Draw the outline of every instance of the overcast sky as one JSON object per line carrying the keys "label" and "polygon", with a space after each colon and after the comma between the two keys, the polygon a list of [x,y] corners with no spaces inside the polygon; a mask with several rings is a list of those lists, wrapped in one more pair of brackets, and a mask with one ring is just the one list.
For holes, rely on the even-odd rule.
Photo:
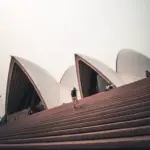
{"label": "overcast sky", "polygon": [[63,73],[70,65],[74,63],[73,53],[82,53],[100,60],[115,70],[115,61],[118,51],[124,48],[129,48],[140,52],[150,57],[149,41],[150,37],[150,0],[0,0],[0,71],[0,92],[4,95],[7,77],[7,73],[9,64],[9,55],[15,55],[23,57],[38,64],[49,71],[53,77],[54,77],[59,81]]}

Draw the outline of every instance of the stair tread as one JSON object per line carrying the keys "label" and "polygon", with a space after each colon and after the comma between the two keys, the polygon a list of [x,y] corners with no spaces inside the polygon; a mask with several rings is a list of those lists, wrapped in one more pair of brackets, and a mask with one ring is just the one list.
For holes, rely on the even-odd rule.
{"label": "stair tread", "polygon": [[[76,115],[71,116],[68,118],[64,118],[64,121],[63,119],[62,121],[63,118],[60,119],[62,120],[57,120],[53,121],[52,120],[52,124],[55,122],[56,123],[61,123],[61,122],[65,123],[67,121],[72,120],[72,121],[76,119],[74,118],[79,118],[77,119],[82,118],[84,118],[86,116],[90,117],[88,116],[93,116],[93,118],[95,113],[97,115],[98,114],[110,112],[113,110],[115,111],[116,108],[116,111],[118,110],[127,108],[132,107],[135,105],[138,105],[138,108],[140,104],[141,108],[143,104],[147,103],[147,106],[150,102],[149,103],[149,98],[145,103],[145,101],[138,104],[136,103],[129,106],[129,105],[119,107],[115,108],[116,107],[109,109],[104,109],[106,110],[100,109],[102,110],[98,112],[98,111],[95,112],[94,110],[93,113],[89,114],[90,113],[84,114],[80,114],[79,116],[75,113],[77,112],[73,113]],[[42,123],[37,125],[38,127],[42,126],[41,127],[48,125],[50,125],[51,123],[47,122],[48,123]],[[31,127],[36,128],[36,126],[30,126],[32,127],[28,126],[23,129],[30,129],[33,128]],[[130,110],[126,110],[127,111],[132,111]],[[122,111],[126,111],[124,110],[122,110]],[[17,129],[18,131],[20,130],[18,129]],[[119,112],[115,112],[118,113],[119,113]],[[16,131],[15,129],[14,132]],[[12,129],[11,131],[13,131]],[[21,129],[22,131],[22,128]]]}
{"label": "stair tread", "polygon": [[60,148],[58,149],[66,148],[71,149],[72,147],[76,149],[81,148],[108,147],[112,148],[113,147],[127,147],[132,146],[139,147],[141,146],[150,147],[150,100],[149,102],[150,94],[150,78],[149,78],[121,87],[111,90],[107,92],[97,94],[80,100],[80,104],[83,107],[74,113],[72,109],[71,103],[67,104],[48,110],[26,117],[24,119],[16,121],[9,123],[4,126],[0,127],[0,145],[0,149],[4,148],[33,149],[38,147],[38,149],[47,149]]}
{"label": "stair tread", "polygon": [[[136,147],[139,143],[141,144],[143,143],[142,147],[143,146],[145,146],[145,143],[142,142],[147,142],[149,147],[150,147],[150,142],[149,144],[150,138],[150,136],[137,136],[135,137],[129,137],[121,138],[107,139],[93,140],[77,141],[69,141],[63,142],[41,143],[34,143],[18,144],[0,144],[0,148],[38,148],[36,147],[43,149],[52,148],[52,147],[56,149],[57,148],[65,148],[62,146],[70,146],[70,147],[74,146],[78,146],[78,148],[81,148],[84,144],[84,146],[89,148],[91,147],[89,146],[94,147],[98,146],[99,148],[104,147],[111,147],[111,148],[115,147],[120,144],[125,144],[125,146],[127,142],[130,143],[126,146],[132,146],[132,145]],[[115,145],[116,144],[118,145]]]}
{"label": "stair tread", "polygon": [[[98,116],[102,119],[100,120],[91,120],[91,122],[87,121],[84,122],[82,121],[81,120],[70,125],[69,123],[71,122],[65,122],[63,123],[62,121],[62,124],[58,124],[56,127],[55,123],[53,126],[48,125],[48,127],[52,130],[50,131],[55,130],[59,130],[57,129],[65,127],[71,128],[71,126],[75,126],[74,127],[81,125],[84,127],[87,125],[85,124],[90,124],[88,125],[92,126],[92,124],[97,123],[99,123],[103,121],[104,123],[106,120],[106,124],[108,121],[115,120],[117,118],[118,120],[118,118],[122,119],[125,118],[125,119],[129,117],[135,116],[139,114],[139,115],[144,114],[149,115],[150,117],[150,111],[147,110],[143,112],[137,112],[133,113],[132,110],[129,114],[127,110],[127,114],[122,116],[122,115],[120,116],[114,113],[115,116],[111,116],[111,113],[109,118],[104,117],[106,118],[101,117],[103,118],[100,117],[102,116]],[[23,133],[27,134],[31,132],[35,132],[33,131],[36,129],[37,131],[37,128],[32,128],[35,129],[32,131],[30,127],[28,130],[21,130],[20,132],[18,131],[17,133],[15,132],[8,132],[10,133],[6,135],[9,135],[14,133],[16,134],[21,133]],[[138,108],[133,111],[140,109],[142,108]],[[3,133],[0,137],[5,135]],[[124,112],[126,112],[125,110]],[[106,116],[108,116],[107,114]],[[85,120],[87,120],[86,118]],[[101,124],[103,124],[102,122]],[[6,131],[5,133],[7,133]]]}
{"label": "stair tread", "polygon": [[32,140],[38,140],[51,139],[56,138],[54,139],[59,138],[60,138],[75,137],[73,138],[77,137],[82,136],[88,136],[92,135],[94,136],[106,134],[111,133],[115,133],[113,134],[118,133],[119,135],[119,132],[138,132],[140,130],[144,130],[146,129],[149,135],[150,133],[150,125],[146,125],[148,126],[133,127],[128,128],[118,129],[111,130],[101,131],[86,133],[73,134],[65,135],[52,136],[46,137],[31,138],[21,139],[17,139],[5,140],[8,141],[16,141],[14,142],[20,141],[18,142],[22,141],[23,142],[28,141],[28,142]]}
{"label": "stair tread", "polygon": [[[139,119],[138,119],[129,121],[119,122],[112,123],[99,125],[94,126],[90,126],[81,128],[76,128],[63,130],[51,131],[42,132],[33,134],[21,135],[22,136],[18,135],[13,135],[8,137],[10,138],[11,137],[15,138],[18,137],[21,139],[26,137],[33,136],[35,135],[39,137],[42,136],[40,137],[49,136],[55,136],[55,134],[61,135],[65,134],[65,136],[68,132],[72,132],[69,134],[85,133],[86,133],[88,129],[88,132],[95,132],[95,130],[100,131],[104,131],[114,129],[118,129],[122,126],[127,128],[128,127],[137,127],[136,123],[142,122],[141,123],[140,125],[146,125],[145,121],[150,123],[150,117],[145,118]],[[125,125],[128,124],[128,126]],[[118,124],[118,128],[117,126]]]}

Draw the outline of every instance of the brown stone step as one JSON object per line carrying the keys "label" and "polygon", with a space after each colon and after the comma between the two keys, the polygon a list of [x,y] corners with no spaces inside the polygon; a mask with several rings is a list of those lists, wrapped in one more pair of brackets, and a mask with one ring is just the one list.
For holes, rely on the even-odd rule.
{"label": "brown stone step", "polygon": [[133,137],[117,138],[109,139],[91,140],[79,141],[61,142],[43,143],[37,143],[19,144],[0,144],[0,149],[5,149],[26,150],[37,149],[39,150],[58,149],[78,149],[84,148],[89,149],[96,148],[100,149],[98,148],[150,148],[150,136],[136,136],[138,137]]}
{"label": "brown stone step", "polygon": [[86,127],[80,128],[76,128],[63,130],[51,131],[43,132],[45,131],[38,133],[40,131],[33,133],[35,134],[29,134],[29,133],[25,135],[21,136],[22,135],[10,136],[6,138],[1,139],[4,140],[9,138],[10,139],[14,139],[31,138],[37,137],[52,136],[57,136],[71,134],[77,134],[81,133],[101,131],[117,129],[126,128],[136,127],[141,126],[150,125],[150,117],[146,118],[145,118],[134,120],[128,121],[106,124],[99,125]]}
{"label": "brown stone step", "polygon": [[[133,101],[137,101],[138,102],[138,100],[136,100],[137,98],[135,98],[132,100],[132,102],[129,102],[128,101],[127,102],[125,101],[124,103],[129,103],[129,104],[132,103]],[[95,110],[89,110],[89,112],[88,112],[88,109],[87,112],[83,112],[83,114],[87,113],[87,112],[89,113],[90,111],[95,111]],[[73,114],[73,115],[77,115],[78,114],[78,111]],[[98,106],[97,110],[101,109],[102,108],[103,109],[103,107],[101,107],[99,108]],[[144,96],[138,97],[138,99],[141,99]],[[114,103],[114,105],[117,105],[117,103]],[[123,103],[119,101],[118,103]],[[65,116],[64,118],[66,117],[67,118],[68,116]],[[120,105],[124,105],[124,104],[120,104]],[[109,108],[105,108],[105,109],[109,109]],[[48,123],[51,121],[50,119]],[[34,124],[32,126],[35,127]],[[142,100],[140,100],[141,102]],[[55,118],[58,119],[58,118]],[[54,120],[51,120],[54,121]],[[108,106],[109,107],[109,105]],[[119,107],[119,105],[118,106]],[[62,119],[62,117],[61,118]],[[37,125],[39,125],[37,124]],[[147,96],[147,95],[146,95]],[[148,96],[149,96],[149,95]],[[106,106],[107,106],[107,105]],[[115,107],[115,106],[114,107]],[[116,107],[117,107],[117,106]],[[81,113],[82,114],[82,113]],[[33,118],[34,119],[34,118]],[[46,123],[45,124],[46,124]],[[12,129],[11,130],[12,130]]]}
{"label": "brown stone step", "polygon": [[76,134],[56,136],[42,137],[35,138],[19,139],[14,139],[0,141],[4,144],[17,144],[34,143],[40,143],[53,142],[57,142],[74,141],[91,140],[105,139],[110,138],[115,138],[128,137],[139,136],[143,136],[150,135],[150,126],[143,126],[141,127],[137,127],[127,128],[112,130],[102,131],[96,132],[84,133]]}
{"label": "brown stone step", "polygon": [[[39,120],[38,118],[37,120]],[[147,89],[146,88],[146,90],[147,90]],[[128,92],[128,94],[129,94],[129,93]],[[41,111],[41,113],[42,113],[42,112]],[[35,117],[35,116],[34,115],[34,117]]]}
{"label": "brown stone step", "polygon": [[150,117],[150,111],[145,111],[147,112],[141,112],[133,114],[128,114],[128,115],[113,117],[112,119],[112,117],[108,119],[109,118],[97,120],[95,121],[80,123],[75,124],[71,124],[67,123],[69,124],[67,125],[56,127],[51,128],[50,131],[64,130],[67,129],[79,128],[91,126],[98,125],[106,124],[111,123],[125,121],[134,120],[142,118]]}
{"label": "brown stone step", "polygon": [[[87,118],[80,120],[76,120],[65,122],[63,122],[60,124],[53,123],[55,124],[50,126],[47,126],[47,130],[45,130],[46,128],[45,126],[42,130],[40,127],[40,131],[38,128],[26,130],[23,130],[19,132],[19,131],[6,133],[2,135],[1,135],[0,139],[2,140],[9,137],[9,138],[13,138],[13,136],[20,135],[21,139],[22,138],[26,135],[30,135],[29,136],[33,135],[33,136],[37,135],[37,133],[51,131],[58,130],[59,128],[59,130],[64,127],[66,128],[67,129],[74,128],[75,125],[88,124],[90,122],[95,122],[104,121],[108,122],[110,120],[120,117],[124,118],[124,116],[127,116],[127,119],[129,115],[133,115],[133,116],[137,114],[139,114],[140,117],[140,112],[141,114],[144,110],[146,113],[146,115],[148,111],[149,113],[149,115],[148,113],[149,117],[150,115],[149,109],[150,111],[150,106],[146,106],[148,107],[136,108],[133,110],[128,110],[121,112],[117,112],[119,113],[115,112],[113,115],[113,113],[104,115],[102,116],[95,116],[93,120],[93,118]],[[65,127],[69,126],[69,128],[67,128]],[[93,124],[90,125],[93,126]],[[83,127],[85,127],[84,125]]]}
{"label": "brown stone step", "polygon": [[[149,100],[149,96],[145,95],[145,96],[138,97],[139,99],[138,101],[136,98],[134,99],[130,102],[127,101],[126,103],[126,101],[122,104],[121,102],[121,105],[119,101],[119,105],[115,104],[113,105],[115,106],[111,105],[111,107],[115,107],[111,109],[113,109],[117,108],[122,107],[123,104],[124,107],[125,103],[127,105],[132,105],[130,104],[134,105],[134,102],[139,103],[141,104],[139,105],[143,104],[140,102],[145,100],[146,101],[148,97],[148,102]],[[97,109],[92,111],[92,112],[90,110],[82,113],[78,115],[78,112],[76,112],[71,116],[70,117],[74,118],[72,117],[76,116],[75,117],[77,116],[78,118],[80,115],[84,115],[85,113],[85,115],[95,112],[96,113],[98,111],[104,111],[105,108],[107,113],[107,108],[108,110],[109,113],[109,106],[108,104],[108,108],[106,104],[106,107],[102,107],[98,108]],[[46,124],[44,125],[49,124],[49,122],[54,122],[56,120],[49,120],[50,121],[47,123],[43,123]],[[64,119],[69,117],[69,116],[65,116],[67,117],[64,117]],[[62,120],[63,118],[63,117],[61,118]],[[36,127],[34,126],[33,126],[34,128]],[[2,136],[2,131],[1,134]],[[58,121],[57,119],[56,121]],[[19,130],[18,128],[17,130]],[[33,119],[34,121],[34,118]]]}

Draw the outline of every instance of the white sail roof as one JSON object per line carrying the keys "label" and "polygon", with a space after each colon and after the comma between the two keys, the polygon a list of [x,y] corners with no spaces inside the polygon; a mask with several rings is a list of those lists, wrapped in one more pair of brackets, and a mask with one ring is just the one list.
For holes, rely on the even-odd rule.
{"label": "white sail roof", "polygon": [[133,50],[129,49],[123,49],[118,53],[116,61],[116,71],[124,81],[126,84],[129,83],[145,78],[145,71],[148,70],[150,71],[150,58],[149,58],[142,54]]}
{"label": "white sail roof", "polygon": [[[23,70],[28,76],[29,79],[46,104],[47,107],[50,108],[54,107],[58,105],[59,97],[59,85],[55,79],[45,70],[39,66],[32,62],[22,58],[18,57],[12,57],[13,60],[18,62]],[[10,66],[12,66],[11,64]]]}
{"label": "white sail roof", "polygon": [[124,85],[124,83],[115,71],[114,71],[103,63],[95,59],[88,56],[83,55],[79,54],[77,54],[77,55],[86,61],[100,72],[109,80],[117,87]]}

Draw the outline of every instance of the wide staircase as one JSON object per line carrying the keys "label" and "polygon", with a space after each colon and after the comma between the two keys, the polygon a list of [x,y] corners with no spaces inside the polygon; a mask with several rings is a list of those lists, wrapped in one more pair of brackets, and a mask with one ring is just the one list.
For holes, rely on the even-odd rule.
{"label": "wide staircase", "polygon": [[34,149],[66,149],[97,148],[136,148],[140,147],[145,148],[150,148],[150,78],[147,78],[128,85],[123,86],[112,90],[79,100],[78,108],[74,113],[71,103],[62,105],[58,107],[25,117],[19,119],[0,127],[0,149],[27,149],[25,150]]}

